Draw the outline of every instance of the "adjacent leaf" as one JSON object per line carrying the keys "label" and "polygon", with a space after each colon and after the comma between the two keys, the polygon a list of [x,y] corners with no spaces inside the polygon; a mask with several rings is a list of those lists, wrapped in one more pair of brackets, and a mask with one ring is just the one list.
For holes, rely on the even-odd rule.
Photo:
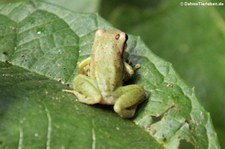
{"label": "adjacent leaf", "polygon": [[[93,107],[82,104],[74,100],[74,96],[62,92],[62,89],[67,87],[54,80],[66,82],[74,77],[74,72],[79,55],[79,48],[89,50],[92,44],[93,35],[96,28],[95,24],[101,20],[98,16],[89,14],[74,14],[56,7],[41,3],[14,3],[16,4],[1,5],[0,12],[1,10],[0,20],[4,20],[1,24],[1,43],[0,82],[0,148],[78,148],[124,148],[124,146],[131,148],[163,148],[151,136],[129,120],[122,119],[111,110],[100,107]],[[71,23],[65,21],[56,14],[58,13],[64,16]],[[87,22],[90,26],[83,26]],[[53,11],[48,13],[47,9]]]}
{"label": "adjacent leaf", "polygon": [[219,148],[216,134],[213,128],[209,114],[199,104],[192,89],[185,85],[177,75],[170,64],[162,60],[152,53],[143,43],[139,37],[129,35],[128,45],[129,59],[134,63],[140,63],[142,67],[133,79],[133,83],[143,84],[150,97],[148,101],[141,105],[138,113],[134,121],[138,125],[143,128],[142,130],[135,126],[128,120],[124,120],[118,117],[112,110],[108,110],[101,106],[97,107],[84,105],[74,101],[75,97],[62,92],[63,85],[52,80],[70,84],[76,73],[76,63],[90,54],[94,33],[97,28],[111,28],[109,24],[102,19],[98,15],[92,14],[73,13],[69,11],[46,3],[33,1],[25,3],[19,3],[0,5],[0,20],[4,20],[0,25],[1,38],[0,39],[0,59],[2,62],[6,61],[12,65],[1,63],[1,92],[0,96],[1,100],[1,123],[0,128],[2,131],[0,138],[1,145],[8,148],[17,146],[31,148],[38,147],[55,148],[57,147],[66,148],[74,146],[98,148],[124,148],[125,145],[130,148],[161,148],[152,138],[152,136],[163,146],[167,148],[178,148],[181,140],[181,146],[184,139],[196,148]]}

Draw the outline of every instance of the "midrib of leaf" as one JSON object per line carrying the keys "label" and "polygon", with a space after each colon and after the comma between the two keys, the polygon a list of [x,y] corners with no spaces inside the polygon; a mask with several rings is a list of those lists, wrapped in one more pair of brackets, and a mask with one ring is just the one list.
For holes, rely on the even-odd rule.
{"label": "midrib of leaf", "polygon": [[[9,9],[8,14],[3,12],[6,8],[2,7],[0,11],[4,15],[9,16],[13,20],[18,23],[17,41],[16,52],[12,53],[11,57],[8,61],[13,64],[46,76],[49,78],[56,80],[61,80],[64,82],[70,82],[76,73],[74,71],[76,66],[76,62],[80,60],[78,54],[78,50],[81,55],[88,55],[91,48],[94,31],[98,28],[104,27],[109,28],[108,24],[96,15],[88,14],[74,14],[66,10],[63,10],[55,6],[48,5],[47,3],[39,3],[37,9],[22,3],[11,9]],[[134,45],[136,46],[130,46],[131,59],[132,57],[132,51],[136,57],[138,54],[141,58],[132,60],[137,63],[143,61],[144,56],[147,60],[140,70],[140,74],[147,73],[142,69],[149,64],[154,66],[154,68],[149,67],[146,80],[149,80],[149,76],[151,76],[154,84],[157,78],[162,78],[163,82],[158,83],[153,86],[146,86],[151,95],[150,100],[134,121],[141,127],[147,131],[161,143],[170,148],[174,148],[178,146],[181,139],[184,139],[191,142],[196,146],[200,144],[199,148],[209,148],[210,144],[213,147],[218,145],[215,132],[214,131],[212,125],[209,125],[210,117],[198,103],[193,91],[183,83],[174,71],[171,64],[165,62],[149,51],[147,47],[143,44],[141,40],[131,36],[130,37],[128,45]],[[56,30],[72,35],[67,39],[71,39],[71,43],[77,40],[76,44],[66,51],[67,46],[62,43],[60,46],[53,45],[52,53],[43,54],[48,46],[40,44],[41,39],[46,36],[38,36],[44,32],[42,29],[38,30],[40,24],[29,27],[30,18],[34,17],[33,21],[37,21],[42,20],[43,15],[48,20],[50,17],[54,20],[64,25],[67,30]],[[25,53],[28,54],[26,58],[31,62],[30,64],[20,58],[25,56],[21,52],[33,47],[34,46],[41,46],[38,47],[41,57],[40,61],[37,60],[39,56],[35,57],[32,53]],[[182,105],[182,101],[173,101],[180,96],[191,103],[191,111],[189,116],[188,111],[181,111],[185,109],[185,105]],[[62,55],[62,57],[57,57],[54,61],[49,60],[53,54],[60,55],[62,53],[53,53],[58,50],[54,48],[60,48],[59,52],[63,52],[65,54],[69,51],[76,49],[73,53],[69,53],[68,56]],[[163,115],[160,121],[151,121],[145,122],[146,118],[149,119]],[[179,123],[175,127],[168,129],[167,126],[169,121]],[[26,41],[20,42],[20,37],[23,41],[26,34],[30,32],[31,30],[31,37],[37,36],[38,37],[33,39],[28,36]],[[23,10],[28,14],[17,17],[18,12]],[[175,87],[174,91],[175,97],[168,98],[171,94],[170,89]],[[144,77],[142,77],[136,82],[145,85]],[[206,132],[197,131],[200,129],[204,129],[207,125]],[[47,25],[50,23],[55,23],[50,21],[41,25]],[[63,58],[69,57],[72,59],[68,61]],[[25,49],[24,47],[25,43],[29,43]],[[175,103],[175,108],[169,108]],[[63,67],[56,68],[63,63]],[[194,127],[193,131],[188,127]],[[198,137],[199,132],[203,133]],[[53,34],[44,34],[48,36]],[[57,41],[52,43],[57,44],[58,39]],[[39,13],[41,17],[37,17]],[[24,30],[20,28],[24,26]],[[156,104],[156,108],[150,108],[155,106]],[[158,103],[163,101],[163,103],[159,104]],[[163,105],[163,108],[158,107]],[[32,47],[29,47],[30,43]],[[59,59],[61,61],[57,63]],[[52,67],[55,70],[51,70]],[[188,112],[185,114],[182,112]]]}

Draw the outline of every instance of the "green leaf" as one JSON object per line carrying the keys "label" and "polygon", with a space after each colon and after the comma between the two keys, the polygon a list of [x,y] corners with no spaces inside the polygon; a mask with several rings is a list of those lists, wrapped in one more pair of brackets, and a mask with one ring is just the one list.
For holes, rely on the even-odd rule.
{"label": "green leaf", "polygon": [[127,145],[130,148],[157,148],[161,148],[157,142],[144,131],[137,127],[135,125],[132,121],[122,119],[117,115],[111,111],[98,106],[92,107],[82,104],[77,101],[75,101],[73,96],[63,93],[62,90],[65,86],[58,82],[44,76],[36,74],[35,72],[0,62],[0,82],[1,80],[0,89],[1,89],[0,96],[0,148],[75,148],[122,148]]}
{"label": "green leaf", "polygon": [[[201,104],[210,112],[214,125],[219,137],[221,145],[221,148],[225,148],[225,144],[224,140],[225,136],[225,118],[224,111],[225,99],[224,101],[225,78],[224,63],[225,49],[224,51],[225,43],[224,41],[225,37],[225,25],[224,21],[225,11],[224,6],[205,7],[201,6],[193,7],[180,7],[180,0],[176,0],[172,2],[168,1],[158,1],[158,5],[152,5],[148,7],[136,7],[128,3],[117,1],[117,7],[107,8],[112,11],[109,13],[106,12],[103,4],[101,11],[105,17],[117,27],[129,33],[140,35],[147,45],[158,55],[172,62],[177,72],[190,84],[195,86],[197,96],[200,100]],[[103,1],[110,7],[110,1]],[[223,2],[218,0],[213,0],[213,2]],[[211,2],[206,0],[205,0],[201,2]]]}
{"label": "green leaf", "polygon": [[109,24],[96,14],[74,13],[56,6],[41,2],[30,1],[17,3],[0,5],[0,61],[0,90],[0,128],[1,132],[0,137],[0,145],[4,148],[71,148],[75,146],[79,148],[124,148],[124,146],[131,148],[178,148],[181,141],[181,146],[186,143],[197,148],[219,148],[216,134],[212,125],[209,113],[205,111],[198,102],[192,89],[185,85],[175,72],[170,64],[159,58],[151,52],[139,38],[129,34],[128,46],[129,58],[133,63],[140,63],[142,67],[133,79],[133,83],[143,84],[150,97],[151,98],[140,106],[137,116],[133,120],[136,125],[130,120],[123,120],[110,109],[103,106],[87,106],[76,101],[74,96],[62,92],[62,89],[67,87],[63,84],[71,85],[71,80],[76,76],[76,63],[89,55],[96,29],[101,28],[112,28]]}
{"label": "green leaf", "polygon": [[63,7],[76,12],[95,12],[97,9],[99,5],[100,1],[100,0],[72,0],[62,1],[64,0],[42,0],[44,1],[55,4],[59,6],[63,6]]}

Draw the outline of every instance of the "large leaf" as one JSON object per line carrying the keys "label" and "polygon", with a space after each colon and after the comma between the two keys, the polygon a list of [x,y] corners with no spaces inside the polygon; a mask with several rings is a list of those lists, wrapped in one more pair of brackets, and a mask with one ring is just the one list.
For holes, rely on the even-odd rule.
{"label": "large leaf", "polygon": [[[125,144],[128,148],[159,148],[163,146],[169,148],[178,148],[180,141],[182,145],[188,142],[197,148],[219,148],[216,134],[213,128],[209,114],[202,107],[198,102],[192,89],[185,85],[175,72],[170,64],[162,60],[152,53],[138,37],[129,35],[128,46],[129,59],[134,63],[140,63],[142,67],[133,79],[133,83],[143,84],[150,97],[148,101],[141,105],[136,117],[132,120],[137,124],[135,125],[129,120],[124,120],[119,117],[110,109],[100,106],[88,106],[75,101],[75,97],[62,92],[63,84],[70,85],[72,80],[76,74],[76,63],[89,55],[93,40],[96,28],[111,28],[109,24],[103,20],[97,14],[91,14],[73,13],[69,11],[46,3],[32,1],[25,3],[4,4],[0,5],[0,37],[1,83],[1,92],[0,93],[1,105],[0,141],[3,148],[10,148],[16,146],[30,148],[56,147],[65,148],[76,146],[82,148],[92,147],[93,148],[124,148]],[[161,144],[160,146],[155,140]]]}
{"label": "large leaf", "polygon": [[83,1],[79,0],[66,0],[68,1],[60,0],[42,0],[44,1],[56,4],[60,6],[64,6],[63,7],[76,12],[95,12],[97,9],[99,5],[100,1],[101,0],[81,0]]}
{"label": "large leaf", "polygon": [[37,74],[31,71],[28,71],[21,68],[0,62],[0,69],[1,75],[0,79],[1,83],[0,102],[0,149],[8,148],[12,149],[17,147],[20,148],[72,148],[122,148],[127,145],[130,148],[155,148],[161,148],[157,142],[146,133],[136,126],[129,120],[123,120],[114,113],[108,110],[96,107],[90,107],[75,101],[73,96],[62,93],[63,85],[58,82]]}
{"label": "large leaf", "polygon": [[[222,148],[225,148],[225,119],[224,110],[225,102],[224,98],[225,94],[224,90],[225,88],[225,73],[224,69],[225,45],[224,38],[225,40],[225,25],[224,21],[225,15],[225,5],[224,1],[216,0],[212,0],[213,2],[224,3],[224,6],[210,6],[206,7],[202,6],[194,6],[190,7],[180,6],[180,0],[168,1],[157,1],[158,3],[154,5],[137,6],[133,6],[130,1],[126,3],[118,0],[116,7],[112,7],[105,10],[105,6],[111,6],[109,1],[104,1],[101,8],[102,15],[103,15],[116,26],[121,29],[134,34],[140,35],[147,45],[159,55],[164,58],[172,62],[176,70],[187,82],[195,86],[197,96],[202,104],[210,113],[215,127],[219,136]],[[210,2],[205,0],[201,2]]]}

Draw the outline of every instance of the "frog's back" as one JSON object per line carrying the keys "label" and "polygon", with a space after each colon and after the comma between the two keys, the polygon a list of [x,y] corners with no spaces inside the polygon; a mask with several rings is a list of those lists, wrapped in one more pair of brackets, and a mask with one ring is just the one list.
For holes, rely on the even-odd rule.
{"label": "frog's back", "polygon": [[105,92],[110,91],[108,92],[114,91],[117,87],[122,85],[123,73],[123,69],[124,69],[122,61],[122,57],[118,57],[116,53],[113,51],[109,49],[111,49],[113,45],[106,45],[108,46],[104,46],[104,48],[97,50],[96,49],[96,54],[94,62],[93,62],[95,66],[95,77],[100,90]]}
{"label": "frog's back", "polygon": [[93,46],[92,50],[91,63],[91,73],[92,77],[96,79],[97,84],[101,92],[113,92],[117,87],[122,86],[124,68],[123,63],[123,51],[124,45],[126,41],[126,34],[120,31],[109,31],[101,30],[96,32],[95,40]]}

